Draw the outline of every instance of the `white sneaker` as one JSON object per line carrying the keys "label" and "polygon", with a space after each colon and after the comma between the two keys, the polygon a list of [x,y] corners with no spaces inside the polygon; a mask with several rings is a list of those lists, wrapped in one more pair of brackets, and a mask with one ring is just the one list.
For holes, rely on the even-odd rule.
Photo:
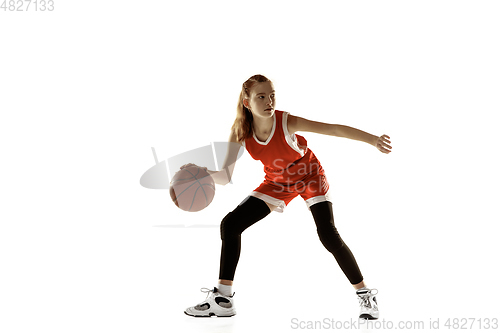
{"label": "white sneaker", "polygon": [[378,305],[375,296],[379,291],[376,289],[363,289],[356,292],[360,305],[360,313],[359,318],[368,319],[379,319],[379,314]]}
{"label": "white sneaker", "polygon": [[233,297],[235,293],[231,296],[227,296],[220,293],[215,286],[213,290],[206,288],[201,288],[202,292],[208,293],[205,301],[200,303],[196,306],[187,308],[184,312],[185,314],[196,317],[209,317],[213,316],[222,317],[228,317],[233,316],[236,314]]}

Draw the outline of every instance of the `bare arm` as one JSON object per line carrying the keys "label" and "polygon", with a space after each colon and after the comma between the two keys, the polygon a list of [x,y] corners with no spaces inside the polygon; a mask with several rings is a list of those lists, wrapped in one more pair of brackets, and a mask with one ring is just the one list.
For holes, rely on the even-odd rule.
{"label": "bare arm", "polygon": [[[211,176],[216,184],[225,185],[229,183],[232,177],[239,150],[243,147],[236,139],[236,135],[232,131],[229,137],[227,150],[224,162],[222,167],[220,171],[215,171],[209,170],[205,167],[207,171]],[[181,166],[181,169],[189,166],[194,164],[189,163],[185,165]]]}
{"label": "bare arm", "polygon": [[213,178],[216,184],[224,185],[228,184],[231,180],[235,165],[238,155],[238,153],[242,146],[236,139],[236,135],[232,131],[229,137],[227,150],[224,162],[222,167],[220,171],[212,171],[208,170],[208,172]]}
{"label": "bare arm", "polygon": [[290,134],[300,131],[311,132],[339,137],[342,137],[367,143],[372,145],[384,153],[389,153],[392,148],[390,145],[389,136],[385,135],[378,137],[376,136],[352,127],[341,125],[318,122],[295,116],[289,114],[288,121],[288,129]]}

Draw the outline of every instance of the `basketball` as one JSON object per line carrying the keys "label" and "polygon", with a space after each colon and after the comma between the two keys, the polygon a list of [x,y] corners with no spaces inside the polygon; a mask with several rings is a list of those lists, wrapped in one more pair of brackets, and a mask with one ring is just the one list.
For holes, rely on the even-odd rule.
{"label": "basketball", "polygon": [[215,184],[213,179],[205,169],[192,165],[179,170],[174,176],[170,184],[170,195],[175,205],[185,211],[194,212],[202,210],[208,206],[213,200],[215,193]]}

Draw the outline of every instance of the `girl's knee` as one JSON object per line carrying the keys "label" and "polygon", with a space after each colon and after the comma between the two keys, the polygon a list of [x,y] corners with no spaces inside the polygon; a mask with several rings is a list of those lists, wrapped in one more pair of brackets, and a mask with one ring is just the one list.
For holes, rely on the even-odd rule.
{"label": "girl's knee", "polygon": [[233,218],[233,212],[229,212],[222,220],[220,225],[221,239],[225,239],[226,237],[231,236],[236,233],[235,228],[235,224]]}
{"label": "girl's knee", "polygon": [[318,235],[322,243],[329,252],[333,253],[341,249],[345,245],[337,230],[334,226],[328,227],[317,228]]}

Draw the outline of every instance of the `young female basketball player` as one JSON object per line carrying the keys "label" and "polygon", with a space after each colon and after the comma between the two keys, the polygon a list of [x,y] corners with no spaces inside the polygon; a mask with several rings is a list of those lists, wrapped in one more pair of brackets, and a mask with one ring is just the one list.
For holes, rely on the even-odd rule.
{"label": "young female basketball player", "polygon": [[184,310],[187,315],[204,317],[209,316],[232,316],[236,314],[233,298],[232,285],[240,254],[241,236],[243,231],[273,211],[282,212],[290,201],[299,195],[303,198],[315,221],[320,240],[328,251],[332,253],[344,273],[355,289],[361,306],[360,318],[375,319],[379,317],[377,302],[375,297],[377,290],[367,288],[354,256],[341,238],[334,224],[331,204],[328,191],[329,187],[323,168],[303,137],[294,133],[301,131],[311,132],[363,141],[374,146],[384,153],[390,153],[391,149],[389,137],[385,135],[378,137],[350,127],[317,122],[294,116],[286,112],[275,110],[275,91],[272,82],[262,75],[254,75],[243,84],[237,109],[237,115],[229,138],[230,144],[222,170],[218,172],[208,171],[217,184],[226,185],[230,180],[239,149],[244,146],[251,156],[264,164],[265,180],[241,203],[224,217],[220,226],[222,243],[218,286],[213,289],[202,288],[208,295],[205,301]]}

